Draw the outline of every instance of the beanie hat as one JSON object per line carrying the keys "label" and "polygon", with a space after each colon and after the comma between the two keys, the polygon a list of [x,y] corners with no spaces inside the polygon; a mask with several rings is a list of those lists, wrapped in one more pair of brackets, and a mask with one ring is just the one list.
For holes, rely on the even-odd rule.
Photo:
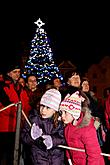
{"label": "beanie hat", "polygon": [[76,92],[72,94],[72,95],[68,97],[69,96],[65,97],[65,99],[61,102],[60,106],[60,110],[62,110],[66,111],[71,114],[73,114],[71,115],[75,118],[73,119],[78,119],[80,117],[81,109],[81,102],[85,100],[82,96],[79,96],[79,91],[76,91]]}
{"label": "beanie hat", "polygon": [[7,73],[12,71],[16,69],[20,69],[20,66],[17,64],[12,64],[8,66],[7,69]]}
{"label": "beanie hat", "polygon": [[59,110],[59,106],[61,101],[61,93],[56,89],[50,89],[46,91],[42,97],[40,103],[41,104],[50,108],[55,109],[53,110],[57,111]]}
{"label": "beanie hat", "polygon": [[15,62],[17,63],[8,63],[4,65],[3,63],[0,67],[0,70],[2,74],[6,74],[16,69],[20,69],[21,68],[19,64],[20,63]]}

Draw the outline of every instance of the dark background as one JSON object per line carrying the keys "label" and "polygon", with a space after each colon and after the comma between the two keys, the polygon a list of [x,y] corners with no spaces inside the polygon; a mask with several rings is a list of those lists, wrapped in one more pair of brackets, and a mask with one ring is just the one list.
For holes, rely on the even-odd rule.
{"label": "dark background", "polygon": [[14,59],[19,57],[18,56],[23,49],[20,43],[25,42],[26,48],[30,49],[31,44],[31,40],[33,39],[37,25],[33,24],[39,17],[45,24],[43,27],[47,33],[54,56],[55,62],[58,64],[64,60],[69,60],[75,65],[83,72],[87,71],[88,67],[93,63],[97,63],[105,56],[110,54],[110,15],[109,8],[108,4],[94,3],[95,4],[85,2],[85,4],[80,2],[77,4],[71,3],[68,1],[65,5],[58,2],[54,3],[41,2],[33,1],[29,3],[27,2],[24,3],[19,1],[18,3],[16,0],[16,4],[4,4],[1,15],[1,42],[0,46],[1,52],[2,65],[7,65],[11,63]]}

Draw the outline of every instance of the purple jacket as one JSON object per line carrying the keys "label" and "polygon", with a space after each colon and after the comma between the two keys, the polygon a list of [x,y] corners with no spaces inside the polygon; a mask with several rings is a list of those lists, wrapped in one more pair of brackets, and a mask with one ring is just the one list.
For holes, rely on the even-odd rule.
{"label": "purple jacket", "polygon": [[32,124],[35,123],[43,130],[43,134],[47,135],[51,135],[53,143],[53,145],[52,149],[47,150],[45,146],[42,141],[43,141],[42,138],[38,138],[37,140],[33,140],[31,137],[30,130],[31,129],[29,125],[26,122],[25,124],[23,130],[22,128],[21,136],[22,142],[27,145],[30,146],[30,150],[31,154],[30,156],[33,163],[33,165],[39,164],[40,165],[64,165],[64,149],[63,149],[56,147],[60,144],[65,144],[64,134],[63,129],[63,124],[59,121],[58,127],[56,128],[54,128],[53,122],[53,118],[45,119],[43,119],[38,115],[36,110],[31,110],[35,113],[32,114],[34,115],[30,114],[29,119]]}

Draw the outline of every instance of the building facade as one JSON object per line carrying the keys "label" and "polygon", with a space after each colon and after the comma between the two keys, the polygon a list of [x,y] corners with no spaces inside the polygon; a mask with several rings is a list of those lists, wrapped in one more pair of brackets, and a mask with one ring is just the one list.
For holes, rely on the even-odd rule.
{"label": "building facade", "polygon": [[88,77],[90,81],[91,90],[92,89],[95,93],[96,91],[97,96],[99,97],[103,97],[103,95],[104,89],[110,87],[110,56],[105,56],[98,64],[94,64],[89,67],[91,68],[89,68],[87,73],[85,74],[87,78]]}

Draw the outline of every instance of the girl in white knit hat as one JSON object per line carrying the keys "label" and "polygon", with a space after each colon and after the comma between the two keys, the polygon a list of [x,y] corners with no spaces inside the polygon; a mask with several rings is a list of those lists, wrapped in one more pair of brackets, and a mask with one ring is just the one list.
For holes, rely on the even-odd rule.
{"label": "girl in white knit hat", "polygon": [[50,89],[45,92],[40,101],[40,115],[35,109],[34,111],[34,115],[30,115],[29,117],[31,124],[32,122],[32,127],[29,126],[28,123],[25,123],[25,125],[23,129],[21,134],[22,140],[23,143],[28,145],[29,147],[30,145],[30,157],[32,162],[30,163],[33,165],[38,165],[36,164],[43,165],[64,165],[64,150],[58,147],[59,144],[65,144],[65,141],[63,133],[63,122],[58,120],[59,114],[58,116],[59,107],[61,100],[61,95],[59,91],[53,88],[54,89]]}

